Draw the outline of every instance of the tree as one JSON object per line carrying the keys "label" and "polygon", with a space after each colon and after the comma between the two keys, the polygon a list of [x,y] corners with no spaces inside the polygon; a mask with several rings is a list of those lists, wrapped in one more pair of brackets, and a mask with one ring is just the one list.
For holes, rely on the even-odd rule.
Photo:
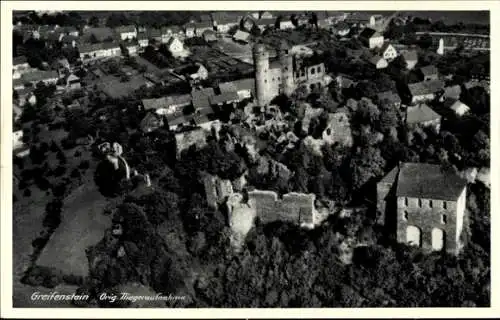
{"label": "tree", "polygon": [[373,178],[380,177],[384,173],[383,169],[385,166],[385,161],[381,154],[379,149],[372,147],[368,147],[364,149],[358,149],[351,159],[350,168],[352,175],[352,186],[354,190],[358,190],[362,187]]}
{"label": "tree", "polygon": [[61,215],[63,202],[59,199],[54,199],[46,205],[45,212],[45,216],[43,222],[43,226],[50,229],[55,229],[60,225],[61,221]]}

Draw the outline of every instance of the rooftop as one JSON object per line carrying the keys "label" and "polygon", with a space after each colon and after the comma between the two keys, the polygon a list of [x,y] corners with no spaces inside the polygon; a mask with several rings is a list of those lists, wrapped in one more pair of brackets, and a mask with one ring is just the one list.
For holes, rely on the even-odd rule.
{"label": "rooftop", "polygon": [[438,72],[437,68],[433,65],[430,65],[420,68],[421,73],[425,76],[438,74]]}
{"label": "rooftop", "polygon": [[416,83],[410,84],[408,86],[410,92],[412,96],[424,95],[432,93],[436,93],[438,91],[443,89],[444,87],[444,82],[441,80],[432,80],[430,81],[424,81]]}
{"label": "rooftop", "polygon": [[466,180],[453,173],[444,171],[437,165],[422,163],[403,163],[400,168],[399,172],[396,195],[404,197],[443,200],[449,200],[456,201],[466,186]]}
{"label": "rooftop", "polygon": [[425,104],[423,104],[416,106],[407,108],[406,122],[409,124],[416,124],[431,121],[436,120],[441,118],[441,116]]}

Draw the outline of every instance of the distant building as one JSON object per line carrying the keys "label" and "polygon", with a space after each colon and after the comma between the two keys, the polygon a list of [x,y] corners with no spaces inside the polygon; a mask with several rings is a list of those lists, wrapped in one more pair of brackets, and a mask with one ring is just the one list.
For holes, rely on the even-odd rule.
{"label": "distant building", "polygon": [[59,78],[59,73],[55,70],[51,70],[47,71],[43,70],[35,70],[35,71],[28,73],[23,74],[21,78],[17,79],[23,84],[25,84],[29,83],[33,86],[35,87],[39,82],[42,82],[47,85],[54,84],[56,84]]}
{"label": "distant building", "polygon": [[66,79],[66,85],[67,89],[72,90],[76,90],[81,88],[81,83],[80,78],[73,74],[70,74]]}
{"label": "distant building", "polygon": [[439,251],[444,250],[452,254],[459,254],[464,246],[463,233],[467,228],[468,220],[466,213],[466,180],[453,173],[442,171],[438,165],[419,163],[404,163],[394,169],[377,184],[377,191],[379,218],[379,222],[385,224],[389,231],[395,231],[398,242],[404,243],[427,250]]}
{"label": "distant building", "polygon": [[203,34],[203,39],[208,43],[217,41],[217,39],[215,31],[211,30],[206,30]]}
{"label": "distant building", "polygon": [[338,143],[343,146],[352,146],[353,142],[353,138],[351,129],[350,124],[349,113],[346,108],[337,109],[335,113],[329,113],[327,125],[325,129],[322,134],[323,141],[327,144],[331,144]]}
{"label": "distant building", "polygon": [[150,112],[145,116],[140,123],[140,127],[142,131],[146,133],[154,131],[158,129],[164,125],[164,122],[161,116],[156,113]]}
{"label": "distant building", "polygon": [[471,108],[459,100],[455,100],[450,98],[446,100],[445,99],[444,104],[445,108],[447,108],[453,111],[456,115],[460,117],[469,112]]}
{"label": "distant building", "polygon": [[406,69],[411,70],[414,68],[418,61],[418,55],[416,51],[414,50],[409,50],[411,51],[406,51],[401,53],[401,55],[403,59],[406,63]]}
{"label": "distant building", "polygon": [[247,78],[248,79],[242,79],[229,82],[221,83],[219,85],[219,90],[223,93],[236,92],[238,96],[240,101],[245,99],[249,99],[255,96],[255,80]]}
{"label": "distant building", "polygon": [[444,89],[444,82],[440,80],[430,80],[411,84],[408,84],[406,92],[404,94],[407,101],[413,104],[420,102],[432,100],[436,97],[437,93]]}
{"label": "distant building", "polygon": [[13,140],[13,150],[21,148],[24,144],[22,140],[23,138],[23,130],[16,130],[18,131],[14,131],[12,136]]}
{"label": "distant building", "polygon": [[259,28],[261,32],[269,28],[272,28],[276,26],[276,19],[274,18],[263,18],[256,21],[255,20],[255,25]]}
{"label": "distant building", "polygon": [[149,44],[149,39],[146,33],[144,32],[142,33],[138,33],[137,38],[138,43],[141,48],[144,48],[148,46]]}
{"label": "distant building", "polygon": [[410,127],[422,126],[420,127],[433,127],[439,132],[441,121],[441,116],[425,104],[421,104],[416,106],[409,106],[406,111],[406,116],[405,123]]}
{"label": "distant building", "polygon": [[193,23],[189,23],[184,26],[185,34],[187,38],[191,38],[195,36],[195,25]]}
{"label": "distant building", "polygon": [[238,20],[236,17],[232,17],[228,16],[225,12],[217,11],[211,13],[212,21],[213,25],[217,32],[223,33],[227,33],[233,26],[237,26],[238,24]]}
{"label": "distant building", "polygon": [[384,43],[384,36],[373,29],[369,28],[365,28],[361,33],[359,37],[362,43],[370,49],[378,48],[382,47]]}
{"label": "distant building", "polygon": [[391,61],[395,59],[398,55],[398,53],[396,49],[390,43],[386,42],[380,49],[380,55],[386,60],[390,62]]}
{"label": "distant building", "polygon": [[382,69],[387,68],[388,64],[388,63],[383,57],[376,55],[369,59],[369,63],[375,67],[377,69]]}
{"label": "distant building", "polygon": [[418,70],[418,73],[422,81],[437,80],[439,77],[438,69],[434,66],[433,65],[430,65],[423,67]]}
{"label": "distant building", "polygon": [[339,23],[335,25],[332,29],[333,33],[338,36],[343,37],[347,36],[350,32],[350,28],[348,24],[344,22],[339,22]]}
{"label": "distant building", "polygon": [[25,56],[19,56],[13,58],[13,79],[20,79],[23,74],[32,71],[32,70]]}
{"label": "distant building", "polygon": [[166,45],[169,52],[174,56],[176,56],[180,54],[184,51],[184,46],[182,42],[176,37],[171,37],[167,43]]}
{"label": "distant building", "polygon": [[118,27],[115,29],[117,34],[119,35],[121,40],[129,40],[136,39],[137,37],[137,30],[135,26],[133,25],[129,25],[127,26],[122,26]]}
{"label": "distant building", "polygon": [[198,22],[194,24],[195,30],[195,36],[198,37],[202,37],[204,32],[208,30],[214,31],[213,30],[213,26],[211,22],[209,21],[206,21],[202,22]]}
{"label": "distant building", "polygon": [[285,16],[287,17],[281,17],[283,18],[279,19],[279,25],[278,25],[280,30],[293,29],[295,28],[295,26],[290,18],[291,17]]}
{"label": "distant building", "polygon": [[233,40],[247,44],[249,42],[250,34],[247,32],[241,30],[237,30],[235,34],[233,36]]}
{"label": "distant building", "polygon": [[82,62],[87,62],[104,58],[113,57],[117,57],[121,55],[121,49],[119,44],[114,42],[102,42],[104,43],[87,44],[79,45],[78,49]]}

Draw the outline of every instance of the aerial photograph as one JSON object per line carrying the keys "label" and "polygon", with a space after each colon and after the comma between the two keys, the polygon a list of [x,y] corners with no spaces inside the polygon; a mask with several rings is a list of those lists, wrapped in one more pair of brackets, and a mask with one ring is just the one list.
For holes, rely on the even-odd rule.
{"label": "aerial photograph", "polygon": [[94,11],[12,11],[12,303],[14,308],[337,308],[490,307],[490,147],[490,11],[100,11],[97,5]]}

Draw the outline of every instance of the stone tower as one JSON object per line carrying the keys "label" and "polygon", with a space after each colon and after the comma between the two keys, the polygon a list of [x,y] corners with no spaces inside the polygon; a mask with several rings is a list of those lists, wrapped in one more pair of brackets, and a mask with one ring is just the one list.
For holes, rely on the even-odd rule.
{"label": "stone tower", "polygon": [[279,56],[282,72],[282,77],[281,75],[282,83],[282,92],[288,96],[290,96],[294,91],[293,64],[293,56],[290,51],[291,48],[286,40],[282,40],[280,46],[279,52]]}
{"label": "stone tower", "polygon": [[257,100],[259,106],[264,106],[268,104],[269,100],[269,86],[267,76],[269,68],[269,54],[264,44],[258,42],[253,48],[253,57],[255,68],[255,85]]}
{"label": "stone tower", "polygon": [[439,40],[438,50],[437,48],[437,54],[442,55],[444,54],[444,40],[445,39],[441,38]]}

